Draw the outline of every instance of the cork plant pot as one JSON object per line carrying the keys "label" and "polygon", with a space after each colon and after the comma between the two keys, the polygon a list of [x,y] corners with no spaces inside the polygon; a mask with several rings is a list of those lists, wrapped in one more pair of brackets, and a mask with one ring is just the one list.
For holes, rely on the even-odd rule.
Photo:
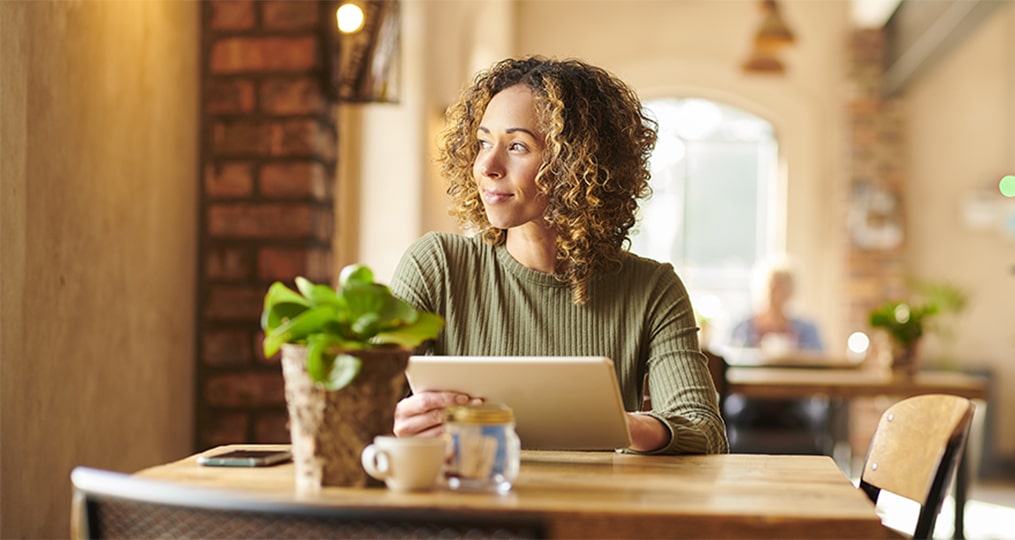
{"label": "cork plant pot", "polygon": [[380,482],[369,476],[361,466],[361,452],[377,435],[392,434],[395,404],[404,396],[405,384],[404,372],[411,352],[401,349],[362,350],[349,353],[362,359],[362,368],[355,380],[341,390],[327,391],[315,385],[306,369],[307,347],[300,345],[284,344],[282,348],[282,363],[297,490],[314,491],[326,486],[356,487],[379,486]]}

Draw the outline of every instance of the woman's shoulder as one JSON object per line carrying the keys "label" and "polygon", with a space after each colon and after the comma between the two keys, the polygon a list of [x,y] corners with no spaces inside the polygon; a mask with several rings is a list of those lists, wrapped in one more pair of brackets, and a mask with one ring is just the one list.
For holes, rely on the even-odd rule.
{"label": "woman's shoulder", "polygon": [[426,233],[414,242],[406,251],[409,256],[418,260],[439,260],[448,265],[456,265],[488,258],[494,253],[492,246],[487,245],[478,236],[468,236],[456,233],[432,231]]}
{"label": "woman's shoulder", "polygon": [[671,263],[659,261],[645,257],[629,251],[622,252],[623,259],[622,268],[622,272],[644,277],[653,276],[661,277],[665,279],[679,279]]}

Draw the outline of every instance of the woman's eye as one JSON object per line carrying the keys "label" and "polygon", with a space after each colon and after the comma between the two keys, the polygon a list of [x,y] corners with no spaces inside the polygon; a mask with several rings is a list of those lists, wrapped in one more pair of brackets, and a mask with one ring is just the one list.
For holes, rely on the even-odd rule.
{"label": "woman's eye", "polygon": [[515,142],[515,143],[510,144],[509,149],[513,151],[525,151],[529,149],[522,143]]}
{"label": "woman's eye", "polygon": [[484,149],[489,148],[491,145],[488,141],[480,139],[477,144],[479,148]]}

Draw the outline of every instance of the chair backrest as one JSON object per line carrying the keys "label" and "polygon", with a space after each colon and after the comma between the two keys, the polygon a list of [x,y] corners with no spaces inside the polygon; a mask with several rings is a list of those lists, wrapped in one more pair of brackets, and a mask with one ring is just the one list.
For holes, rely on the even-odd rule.
{"label": "chair backrest", "polygon": [[702,350],[708,361],[708,368],[712,377],[718,395],[719,403],[719,411],[723,410],[728,391],[727,373],[728,365],[725,358],[708,350]]}
{"label": "chair backrest", "polygon": [[921,507],[913,538],[928,538],[932,535],[935,522],[964,448],[975,408],[970,400],[950,395],[930,394],[905,399],[894,404],[883,413],[869,446],[859,485],[875,504],[881,489],[920,503]]}
{"label": "chair backrest", "polygon": [[350,508],[310,502],[278,501],[249,493],[179,484],[136,477],[121,473],[78,467],[71,474],[74,491],[71,538],[363,538],[367,537],[400,538],[468,538],[483,537],[514,538],[544,538],[545,534],[541,522],[535,516],[508,514],[495,520],[473,515],[468,516],[431,509],[425,511],[401,508]]}

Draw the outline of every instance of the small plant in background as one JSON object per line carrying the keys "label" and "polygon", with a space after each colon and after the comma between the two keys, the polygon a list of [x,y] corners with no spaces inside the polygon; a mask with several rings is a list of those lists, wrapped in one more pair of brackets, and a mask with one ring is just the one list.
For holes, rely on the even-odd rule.
{"label": "small plant in background", "polygon": [[384,348],[411,349],[430,339],[435,339],[443,328],[444,320],[435,314],[419,311],[393,295],[388,287],[374,282],[374,274],[368,267],[357,264],[347,266],[341,271],[338,290],[324,284],[316,284],[302,277],[295,278],[296,291],[279,282],[272,283],[265,297],[261,323],[264,333],[263,347],[266,358],[276,354],[284,343],[307,345],[307,370],[315,384],[329,390],[338,390],[352,382],[359,373],[363,361],[354,354],[358,350]]}
{"label": "small plant in background", "polygon": [[941,316],[948,314],[956,314],[965,309],[968,299],[966,293],[951,284],[932,282],[916,282],[911,286],[915,293],[913,301],[892,300],[871,311],[869,319],[871,327],[884,329],[892,339],[899,353],[903,351],[912,355],[917,344],[927,332],[934,332],[949,340],[953,338],[952,330],[946,325],[941,324]]}

